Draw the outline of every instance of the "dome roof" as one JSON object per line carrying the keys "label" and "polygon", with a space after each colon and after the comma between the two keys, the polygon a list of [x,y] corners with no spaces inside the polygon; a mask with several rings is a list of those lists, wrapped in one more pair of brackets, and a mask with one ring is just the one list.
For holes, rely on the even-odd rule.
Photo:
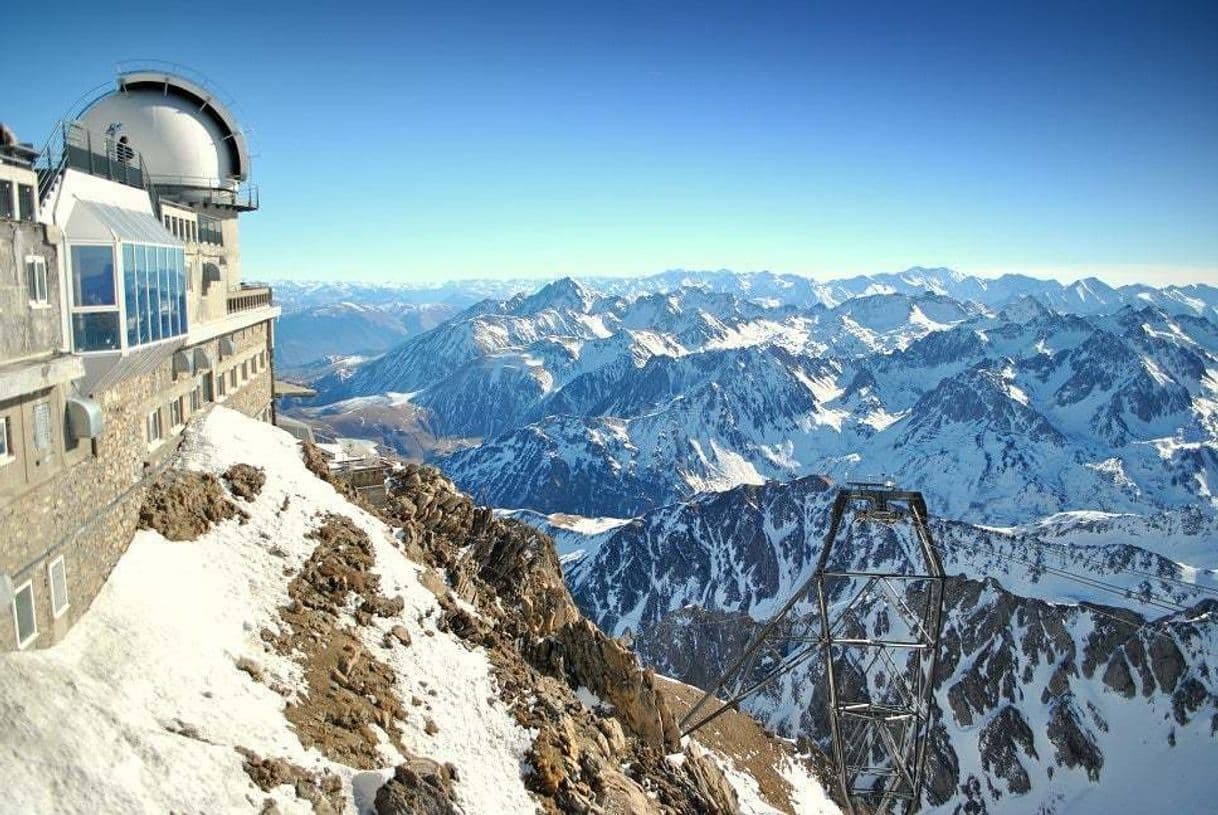
{"label": "dome roof", "polygon": [[134,71],[120,75],[117,88],[89,105],[76,121],[93,133],[105,133],[117,124],[114,133],[142,155],[150,176],[155,183],[193,187],[231,189],[250,175],[249,157],[245,137],[228,108],[203,86],[171,73],[152,71]]}

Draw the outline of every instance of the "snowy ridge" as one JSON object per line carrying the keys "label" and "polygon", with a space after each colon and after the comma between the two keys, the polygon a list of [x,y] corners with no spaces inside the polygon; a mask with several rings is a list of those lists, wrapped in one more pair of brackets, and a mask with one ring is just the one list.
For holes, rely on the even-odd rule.
{"label": "snowy ridge", "polygon": [[[1218,326],[1204,318],[1171,315],[1151,306],[1092,316],[1053,313],[1029,300],[995,315],[937,295],[879,294],[856,298],[833,310],[772,308],[695,288],[637,298],[593,297],[582,287],[577,297],[555,292],[485,308],[406,343],[345,379],[319,382],[325,401],[413,388],[415,403],[431,411],[436,434],[482,440],[440,460],[455,481],[497,505],[600,516],[630,515],[707,490],[820,473],[842,480],[893,471],[922,487],[945,514],[994,523],[1019,523],[1035,516],[1080,509],[1136,513],[1215,505],[1218,476]],[[591,314],[613,334],[602,338],[579,319]]]}

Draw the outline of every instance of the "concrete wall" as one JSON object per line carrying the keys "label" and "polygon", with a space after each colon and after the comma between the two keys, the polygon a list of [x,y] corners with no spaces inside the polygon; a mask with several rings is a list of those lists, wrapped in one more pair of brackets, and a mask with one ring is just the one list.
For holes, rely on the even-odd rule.
{"label": "concrete wall", "polygon": [[[199,377],[173,374],[169,357],[153,371],[127,379],[95,396],[105,415],[105,430],[99,439],[84,442],[61,456],[62,465],[39,483],[22,487],[20,493],[0,495],[0,572],[11,575],[15,588],[32,579],[39,635],[28,647],[46,647],[61,638],[92,602],[131,540],[145,489],[168,462],[182,430],[170,428],[168,406],[172,399],[183,397],[189,414],[189,396]],[[223,401],[224,406],[255,416],[270,410],[271,374],[268,324],[262,323],[237,333],[235,353],[220,361],[218,339],[202,344],[218,362],[215,375],[225,375],[245,362],[248,375]],[[69,607],[59,619],[53,618],[47,567],[62,554],[65,559]],[[10,650],[18,646],[11,605],[0,609],[0,650]],[[146,419],[151,410],[160,410],[168,439],[151,446],[146,436]],[[264,351],[267,364],[254,373],[249,362]],[[62,399],[62,394],[53,393],[49,398]]]}
{"label": "concrete wall", "polygon": [[[37,223],[0,219],[0,364],[52,353],[61,346],[62,338],[61,322],[62,318],[57,251],[46,239],[44,226]],[[46,265],[48,290],[46,305],[31,304],[32,296],[26,266],[26,258],[32,256],[41,257]]]}

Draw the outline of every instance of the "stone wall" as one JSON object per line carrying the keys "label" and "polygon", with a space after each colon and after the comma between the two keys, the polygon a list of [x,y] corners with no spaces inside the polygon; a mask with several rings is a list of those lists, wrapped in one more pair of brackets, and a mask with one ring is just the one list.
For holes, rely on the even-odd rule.
{"label": "stone wall", "polygon": [[[53,353],[61,344],[60,282],[55,248],[45,241],[44,226],[36,223],[0,219],[0,363]],[[47,272],[47,304],[32,305],[25,260],[27,256],[38,256],[44,259]]]}
{"label": "stone wall", "polygon": [[[34,590],[38,635],[27,647],[45,647],[60,639],[89,606],[132,539],[145,488],[167,464],[183,429],[170,427],[169,402],[181,398],[188,421],[191,395],[203,376],[173,375],[171,357],[167,357],[154,371],[128,378],[92,397],[102,406],[106,424],[99,439],[83,441],[65,453],[61,470],[18,496],[6,496],[0,511],[0,572],[11,576],[15,589],[31,580]],[[201,344],[216,363],[215,376],[228,376],[232,369],[238,370],[238,388],[229,391],[221,404],[253,416],[268,415],[272,393],[268,323],[263,323],[233,334],[235,353],[220,360],[218,339]],[[65,560],[69,607],[58,619],[52,615],[48,567],[62,555]],[[11,607],[0,608],[0,651],[18,647]],[[160,410],[166,439],[151,445],[147,437],[147,418],[151,411]],[[263,354],[266,363],[253,371],[253,360]],[[245,362],[247,377],[239,375]],[[202,404],[199,412],[209,409],[211,404]]]}

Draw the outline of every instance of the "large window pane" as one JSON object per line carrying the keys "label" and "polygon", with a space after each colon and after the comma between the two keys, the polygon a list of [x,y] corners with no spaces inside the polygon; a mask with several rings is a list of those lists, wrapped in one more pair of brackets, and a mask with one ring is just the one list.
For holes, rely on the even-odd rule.
{"label": "large window pane", "polygon": [[147,247],[138,244],[135,248],[135,253],[137,272],[137,282],[141,293],[139,305],[140,333],[140,343],[146,343],[152,341],[151,299],[150,294],[147,255]]}
{"label": "large window pane", "polygon": [[174,251],[171,247],[166,252],[166,265],[170,296],[169,303],[170,336],[176,336],[181,333],[178,317],[178,283],[174,261]]}
{"label": "large window pane", "polygon": [[119,322],[119,315],[117,311],[104,311],[72,314],[74,344],[77,351],[115,350],[119,348],[120,327]]}
{"label": "large window pane", "polygon": [[171,306],[173,299],[168,264],[168,251],[166,247],[156,247],[157,266],[160,276],[161,285],[160,296],[161,338],[168,338],[174,335],[171,319]]}
{"label": "large window pane", "polygon": [[136,273],[135,254],[135,246],[131,244],[123,244],[122,251],[122,263],[124,283],[127,345],[132,346],[139,344],[139,286]]}
{"label": "large window pane", "polygon": [[148,246],[146,250],[149,300],[150,341],[156,341],[162,339],[160,313],[161,287],[155,247]]}
{"label": "large window pane", "polygon": [[112,246],[81,246],[71,246],[74,303],[76,307],[93,306],[116,305]]}
{"label": "large window pane", "polygon": [[187,299],[188,278],[184,263],[184,249],[178,248],[173,250],[175,254],[175,267],[177,271],[179,284],[178,289],[179,294],[178,307],[180,318],[180,332],[184,334],[188,331]]}

